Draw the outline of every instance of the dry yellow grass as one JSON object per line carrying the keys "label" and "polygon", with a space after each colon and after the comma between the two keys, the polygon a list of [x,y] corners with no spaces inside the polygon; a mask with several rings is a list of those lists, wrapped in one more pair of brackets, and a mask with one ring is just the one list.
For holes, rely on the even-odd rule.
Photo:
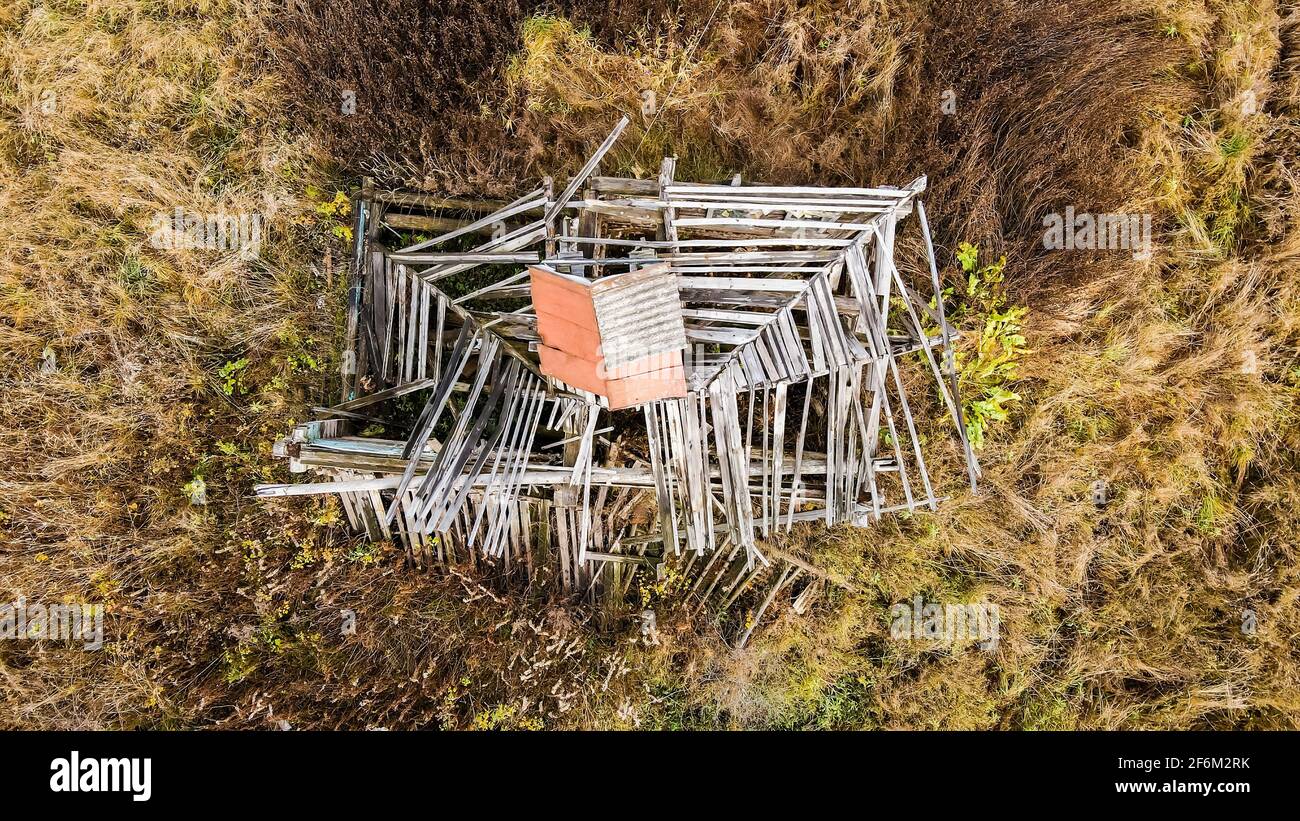
{"label": "dry yellow grass", "polygon": [[[51,601],[101,601],[107,604],[109,642],[100,654],[11,642],[3,649],[5,725],[53,727],[156,724],[192,711],[166,671],[188,667],[184,647],[201,647],[252,606],[223,565],[248,491],[234,480],[264,452],[266,440],[300,407],[292,393],[319,374],[294,374],[284,385],[227,400],[215,375],[224,362],[248,354],[248,384],[268,384],[303,337],[331,338],[331,317],[314,303],[326,284],[297,245],[311,238],[294,220],[301,215],[306,154],[298,140],[270,115],[273,85],[254,61],[260,39],[257,4],[222,0],[72,0],[8,4],[0,49],[0,220],[6,227],[0,242],[0,340],[4,353],[0,446],[5,466],[0,485],[3,597]],[[228,251],[155,249],[149,242],[154,216],[189,211],[264,214],[267,233],[259,260],[243,260]],[[193,507],[183,489],[197,475],[206,475],[210,506]],[[54,368],[39,368],[48,348]]]}
{"label": "dry yellow grass", "polygon": [[[301,60],[289,76],[268,59],[265,5],[252,0],[17,0],[0,10],[0,600],[101,601],[109,606],[105,649],[95,654],[47,643],[0,643],[0,723],[8,727],[1293,727],[1300,702],[1300,24],[1294,10],[1248,1],[713,4],[588,37],[562,16],[528,22],[513,59],[493,68],[448,146],[426,143],[423,156],[378,156],[367,167],[409,170],[446,188],[516,188],[542,168],[573,167],[619,112],[638,115],[652,89],[657,110],[629,133],[614,163],[650,173],[664,150],[678,151],[684,175],[751,179],[933,183],[929,206],[954,285],[962,277],[951,258],[959,241],[979,242],[987,258],[1006,252],[1006,295],[1024,306],[1030,351],[1011,386],[1023,399],[990,431],[980,496],[959,495],[937,513],[852,531],[802,533],[791,547],[854,580],[859,592],[833,592],[807,618],[785,613],[742,652],[730,651],[707,619],[691,619],[658,597],[663,645],[639,650],[626,643],[628,623],[603,614],[404,570],[393,550],[359,544],[327,502],[261,504],[247,498],[252,482],[280,476],[268,446],[306,406],[332,398],[345,217],[317,206],[339,187],[320,148],[339,141],[304,132],[301,95],[282,78],[310,76]],[[889,605],[920,595],[939,601],[1000,605],[1002,638],[994,654],[889,639]],[[1159,247],[1148,262],[1117,254],[1043,252],[1044,210],[1153,211]],[[178,208],[266,215],[259,259],[150,245],[151,219]],[[323,89],[343,74],[327,49],[318,56]],[[209,503],[193,506],[186,487],[202,476]],[[355,636],[339,633],[339,609],[359,616]],[[1092,504],[1092,482],[1106,479],[1111,501]],[[940,93],[951,88],[955,118],[939,110]],[[1257,632],[1242,632],[1243,611],[1256,613]]]}

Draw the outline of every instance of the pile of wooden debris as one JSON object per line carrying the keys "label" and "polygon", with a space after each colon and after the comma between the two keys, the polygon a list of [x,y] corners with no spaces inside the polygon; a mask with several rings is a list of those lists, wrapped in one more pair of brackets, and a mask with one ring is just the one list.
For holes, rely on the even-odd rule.
{"label": "pile of wooden debris", "polygon": [[[946,322],[921,195],[924,177],[900,188],[831,188],[678,182],[669,157],[656,180],[598,176],[598,165],[626,125],[624,119],[558,195],[550,182],[506,205],[364,190],[357,207],[355,276],[349,314],[343,401],[277,445],[295,472],[311,471],[325,481],[258,487],[261,496],[337,493],[353,526],[403,545],[418,564],[490,563],[501,577],[535,577],[543,567],[565,593],[623,595],[638,573],[671,565],[690,580],[692,595],[728,606],[747,593],[759,618],[783,589],[800,612],[830,578],[768,538],[801,522],[865,524],[891,511],[934,508],[937,502],[897,362],[907,354],[921,354],[962,441],[972,488],[978,473],[957,405],[951,326]],[[930,255],[930,280],[914,288],[892,263],[898,223],[915,211]],[[407,430],[404,441],[366,436],[377,427]],[[453,221],[444,214],[456,209],[492,212],[471,221]],[[413,243],[416,232],[438,235]]]}

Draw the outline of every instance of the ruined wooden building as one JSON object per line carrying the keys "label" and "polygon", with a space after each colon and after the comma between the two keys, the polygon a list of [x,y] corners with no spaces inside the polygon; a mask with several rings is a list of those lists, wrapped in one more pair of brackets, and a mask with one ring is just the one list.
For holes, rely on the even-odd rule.
{"label": "ruined wooden building", "polygon": [[[678,181],[671,157],[653,180],[599,176],[598,166],[627,123],[625,119],[562,189],[545,180],[540,187],[486,214],[490,204],[455,203],[484,213],[477,220],[448,220],[445,199],[367,190],[358,201],[355,266],[341,402],[295,430],[277,449],[313,481],[258,487],[259,495],[337,494],[353,527],[402,545],[419,565],[487,564],[499,578],[532,578],[543,570],[562,592],[594,596],[626,592],[638,573],[660,574],[669,565],[697,600],[725,606],[747,596],[753,623],[782,595],[800,612],[830,578],[804,560],[781,549],[775,536],[802,522],[867,524],[890,512],[934,507],[941,497],[932,482],[898,366],[909,355],[932,377],[966,461],[972,487],[978,475],[957,404],[952,327],[946,322],[923,204],[924,177],[901,187],[835,188]],[[894,237],[911,216],[930,254],[929,277],[909,283],[894,265]]]}

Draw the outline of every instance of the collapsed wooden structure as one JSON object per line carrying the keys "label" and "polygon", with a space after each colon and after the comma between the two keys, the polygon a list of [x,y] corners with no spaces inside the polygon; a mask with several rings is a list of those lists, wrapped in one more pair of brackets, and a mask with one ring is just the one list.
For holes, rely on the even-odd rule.
{"label": "collapsed wooden structure", "polygon": [[[832,577],[773,544],[771,537],[801,522],[866,524],[892,511],[934,508],[937,501],[898,365],[902,357],[919,353],[954,424],[974,488],[978,473],[958,407],[952,329],[946,319],[921,195],[924,177],[899,188],[828,188],[680,182],[668,157],[655,180],[599,176],[597,167],[626,125],[625,118],[562,190],[544,185],[505,205],[365,190],[356,207],[356,250],[341,401],[276,445],[294,472],[311,471],[321,482],[259,486],[259,496],[337,493],[351,523],[374,538],[398,541],[422,565],[489,561],[502,576],[531,578],[544,568],[566,593],[622,595],[638,573],[673,568],[699,602],[729,606],[746,596],[751,612],[741,642],[782,591],[800,613]],[[899,222],[915,212],[930,258],[929,282],[908,283],[893,263]],[[450,220],[449,209],[483,212],[476,220]],[[404,432],[400,440],[366,435],[377,427]]]}

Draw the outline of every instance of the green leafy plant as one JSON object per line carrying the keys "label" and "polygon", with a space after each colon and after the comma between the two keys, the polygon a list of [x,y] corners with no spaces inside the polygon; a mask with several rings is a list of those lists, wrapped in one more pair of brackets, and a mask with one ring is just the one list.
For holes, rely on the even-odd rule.
{"label": "green leafy plant", "polygon": [[1016,377],[1020,361],[1028,350],[1026,339],[1022,332],[1022,321],[1028,310],[1025,306],[1002,308],[1006,301],[1002,286],[1006,259],[1003,255],[995,263],[979,266],[979,247],[963,241],[957,251],[957,260],[966,276],[965,301],[953,315],[978,323],[979,334],[974,351],[958,352],[957,361],[964,398],[962,407],[967,436],[974,448],[982,450],[989,425],[1008,420],[1011,405],[1022,398],[1006,385]]}
{"label": "green leafy plant", "polygon": [[233,442],[218,440],[215,445],[216,449],[224,456],[232,457],[240,454],[238,445]]}
{"label": "green leafy plant", "polygon": [[332,196],[314,185],[307,185],[306,190],[308,198],[312,201],[317,223],[326,228],[335,238],[349,243],[353,238],[352,228],[349,220],[352,210],[351,200],[345,191],[336,190]]}
{"label": "green leafy plant", "polygon": [[384,547],[383,543],[367,542],[352,547],[347,554],[346,558],[350,562],[366,565],[376,564],[382,560],[384,553]]}
{"label": "green leafy plant", "polygon": [[967,275],[967,296],[973,298],[986,308],[991,309],[1005,301],[1000,292],[1006,260],[1005,256],[1000,257],[998,261],[982,267],[978,267],[979,248],[964,242],[960,244],[957,256],[963,270]]}
{"label": "green leafy plant", "polygon": [[277,332],[277,340],[286,348],[285,357],[289,370],[294,373],[300,373],[319,372],[323,370],[323,364],[314,355],[313,350],[318,344],[316,339],[311,336],[304,336],[290,326]]}
{"label": "green leafy plant", "polygon": [[978,247],[966,242],[961,242],[956,256],[964,272],[971,272],[977,264],[979,252]]}
{"label": "green leafy plant", "polygon": [[221,389],[226,396],[234,396],[237,391],[241,395],[247,393],[247,389],[242,380],[242,375],[249,363],[247,359],[242,357],[236,360],[228,361],[218,370],[218,376],[222,380]]}

